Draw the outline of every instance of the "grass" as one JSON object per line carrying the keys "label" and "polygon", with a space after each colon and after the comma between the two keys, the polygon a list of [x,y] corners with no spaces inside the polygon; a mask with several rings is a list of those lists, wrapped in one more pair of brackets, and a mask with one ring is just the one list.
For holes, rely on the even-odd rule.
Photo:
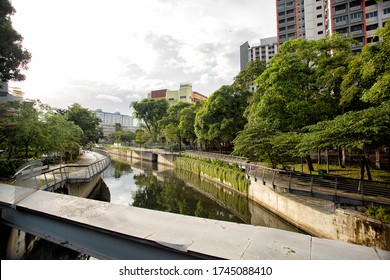
{"label": "grass", "polygon": [[[338,165],[329,164],[329,173],[327,174],[333,175],[356,179],[360,179],[360,167],[356,166],[347,166],[344,168],[342,168]],[[390,182],[390,172],[374,168],[371,167],[370,171],[372,176],[373,181],[386,182]],[[290,164],[283,164],[294,167],[295,171],[307,173],[310,173],[306,163],[303,164],[303,171],[302,168],[302,164],[292,163]],[[318,174],[318,170],[326,170],[326,164],[319,165],[315,163],[312,163],[315,171],[311,174]],[[364,179],[367,180],[367,175],[366,173]],[[278,168],[282,168],[281,164]]]}

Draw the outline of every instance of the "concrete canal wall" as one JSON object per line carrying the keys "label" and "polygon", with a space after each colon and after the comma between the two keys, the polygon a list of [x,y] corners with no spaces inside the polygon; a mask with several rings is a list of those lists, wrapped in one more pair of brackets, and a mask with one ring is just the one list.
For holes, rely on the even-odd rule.
{"label": "concrete canal wall", "polygon": [[390,225],[365,216],[359,212],[348,209],[338,208],[334,202],[304,196],[300,196],[283,192],[279,192],[269,184],[265,184],[260,180],[256,182],[253,178],[249,190],[249,198],[263,206],[294,225],[310,234],[318,237],[344,241],[356,244],[379,248],[386,250],[390,250]]}
{"label": "concrete canal wall", "polygon": [[106,150],[110,155],[119,158],[124,161],[132,162],[133,159],[152,162],[156,162],[159,164],[161,164],[174,167],[173,166],[173,160],[175,156],[170,154],[158,154],[144,150],[135,149],[133,150],[129,149],[117,148],[107,147]]}

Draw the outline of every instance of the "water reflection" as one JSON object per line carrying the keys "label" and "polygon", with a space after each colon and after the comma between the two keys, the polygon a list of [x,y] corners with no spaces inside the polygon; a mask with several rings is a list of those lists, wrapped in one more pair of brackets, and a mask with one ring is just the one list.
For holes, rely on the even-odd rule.
{"label": "water reflection", "polygon": [[113,160],[112,164],[104,175],[104,179],[111,193],[111,203],[126,205],[193,216],[263,226],[298,232],[302,231],[243,196],[219,186],[202,178],[196,174],[186,171],[165,166],[158,166],[154,163],[137,161],[129,163],[129,164]]}

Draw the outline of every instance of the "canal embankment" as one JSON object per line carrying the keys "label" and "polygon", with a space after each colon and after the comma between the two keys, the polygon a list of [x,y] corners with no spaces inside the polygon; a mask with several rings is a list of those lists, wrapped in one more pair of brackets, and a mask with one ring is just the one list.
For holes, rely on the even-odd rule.
{"label": "canal embankment", "polygon": [[[194,159],[192,163],[185,159],[186,163],[178,158],[177,162],[182,162],[179,164],[175,163],[174,165],[195,173],[207,180],[224,187],[237,192],[282,218],[298,228],[311,235],[318,237],[342,241],[386,250],[390,250],[390,224],[382,222],[376,219],[367,216],[360,212],[354,207],[346,207],[335,201],[305,195],[301,195],[288,192],[289,184],[288,180],[279,182],[279,184],[286,185],[281,187],[275,187],[274,180],[261,180],[255,176],[249,176],[245,177],[245,173],[233,176],[220,167],[214,167],[219,170],[211,170],[210,164],[204,163],[203,169],[199,166],[199,162]],[[109,149],[108,152],[124,156],[122,149]],[[227,180],[228,176],[234,180]]]}

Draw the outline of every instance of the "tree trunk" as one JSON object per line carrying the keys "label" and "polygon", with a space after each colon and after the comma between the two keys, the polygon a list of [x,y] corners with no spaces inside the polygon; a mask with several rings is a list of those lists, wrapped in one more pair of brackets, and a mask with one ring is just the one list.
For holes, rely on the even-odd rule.
{"label": "tree trunk", "polygon": [[339,165],[341,168],[345,168],[343,161],[343,152],[341,147],[339,145],[338,148],[338,157]]}
{"label": "tree trunk", "polygon": [[376,159],[375,163],[377,168],[381,169],[381,148],[379,147],[377,147],[375,151],[375,159]]}
{"label": "tree trunk", "polygon": [[364,175],[365,171],[364,173],[365,165],[365,156],[363,155],[361,156],[360,171],[360,179],[361,181],[364,180]]}
{"label": "tree trunk", "polygon": [[342,151],[342,164],[344,167],[345,169],[346,163],[346,150],[343,146]]}
{"label": "tree trunk", "polygon": [[329,152],[328,147],[325,151],[326,166],[326,170],[328,174],[329,172]]}
{"label": "tree trunk", "polygon": [[310,156],[311,155],[306,155],[306,160],[308,168],[310,172],[310,173],[314,171],[312,160]]}
{"label": "tree trunk", "polygon": [[369,181],[372,181],[372,178],[369,166],[369,154],[367,153],[365,153],[364,158],[364,162],[367,174],[367,177]]}
{"label": "tree trunk", "polygon": [[318,157],[318,165],[322,164],[321,163],[321,152],[319,149],[317,153]]}

